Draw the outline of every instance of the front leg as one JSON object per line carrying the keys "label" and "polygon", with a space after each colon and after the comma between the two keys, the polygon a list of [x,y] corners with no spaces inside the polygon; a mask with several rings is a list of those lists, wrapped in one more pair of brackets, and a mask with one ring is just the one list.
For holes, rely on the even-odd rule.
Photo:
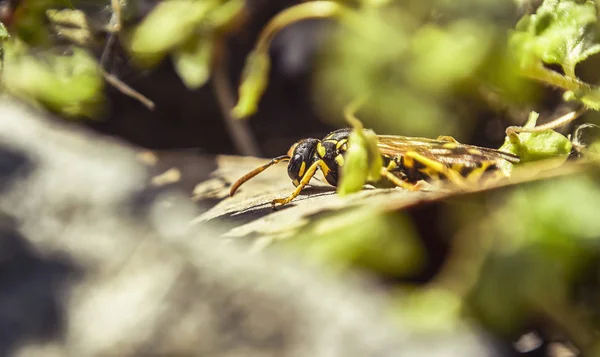
{"label": "front leg", "polygon": [[291,195],[285,198],[281,199],[275,199],[271,202],[272,206],[284,205],[290,202],[299,195],[303,188],[309,183],[311,179],[315,174],[318,167],[322,160],[318,160],[311,165],[305,173],[302,178],[302,179]]}

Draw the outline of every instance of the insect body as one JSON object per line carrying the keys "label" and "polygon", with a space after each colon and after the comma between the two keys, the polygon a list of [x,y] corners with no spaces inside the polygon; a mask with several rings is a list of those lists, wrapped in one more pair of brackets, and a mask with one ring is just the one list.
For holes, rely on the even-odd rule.
{"label": "insect body", "polygon": [[[499,166],[500,162],[519,163],[519,157],[498,150],[462,144],[451,137],[442,136],[437,139],[418,138],[386,135],[378,135],[378,147],[384,160],[381,176],[393,184],[411,190],[419,189],[418,181],[446,180],[458,186],[464,187],[480,181],[485,173],[492,172],[504,175]],[[327,182],[333,186],[337,186],[341,167],[344,166],[344,155],[348,147],[348,138],[352,130],[347,128],[334,131],[321,140],[310,138],[299,141],[290,148],[287,155],[276,157],[266,164],[253,170],[236,181],[231,187],[230,195],[234,194],[241,185],[269,167],[283,161],[288,161],[288,174],[296,188],[288,198],[272,200],[274,205],[285,204],[293,200],[309,182],[319,168],[322,171]]]}

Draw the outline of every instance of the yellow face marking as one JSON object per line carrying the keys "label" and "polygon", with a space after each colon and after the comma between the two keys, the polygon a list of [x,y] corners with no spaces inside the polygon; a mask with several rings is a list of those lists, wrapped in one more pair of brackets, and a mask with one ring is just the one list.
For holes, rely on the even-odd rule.
{"label": "yellow face marking", "polygon": [[296,179],[292,181],[292,182],[296,188],[299,184],[299,181]]}
{"label": "yellow face marking", "polygon": [[347,139],[343,139],[339,141],[338,141],[336,145],[336,149],[339,150],[343,145],[347,143]]}
{"label": "yellow face marking", "polygon": [[318,155],[322,158],[325,157],[326,153],[326,148],[319,142],[317,145],[317,151]]}
{"label": "yellow face marking", "polygon": [[476,155],[483,155],[483,154],[480,150],[472,148],[470,148],[467,150],[469,154]]}
{"label": "yellow face marking", "polygon": [[343,166],[345,161],[344,162],[344,158],[343,155],[340,154],[335,157],[335,161],[339,166]]}
{"label": "yellow face marking", "polygon": [[306,167],[306,163],[304,162],[303,161],[299,170],[299,174],[298,172],[299,177],[303,177],[305,172]]}
{"label": "yellow face marking", "polygon": [[397,168],[397,164],[394,160],[390,160],[390,161],[387,166],[387,170],[389,171],[394,169]]}

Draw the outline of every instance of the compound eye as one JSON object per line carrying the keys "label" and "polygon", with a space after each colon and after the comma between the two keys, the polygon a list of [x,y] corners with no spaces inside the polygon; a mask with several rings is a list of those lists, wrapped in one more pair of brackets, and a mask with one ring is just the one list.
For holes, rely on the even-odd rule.
{"label": "compound eye", "polygon": [[291,158],[287,168],[289,177],[294,181],[298,180],[299,181],[301,179],[302,173],[300,172],[302,167],[304,164],[302,156],[298,154],[296,154]]}

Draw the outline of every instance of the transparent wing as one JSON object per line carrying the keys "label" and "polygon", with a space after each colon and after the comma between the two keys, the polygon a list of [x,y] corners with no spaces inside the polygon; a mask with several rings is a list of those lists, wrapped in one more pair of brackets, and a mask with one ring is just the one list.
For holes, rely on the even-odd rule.
{"label": "transparent wing", "polygon": [[519,163],[519,158],[512,154],[493,149],[463,144],[457,142],[424,138],[409,137],[385,135],[378,135],[379,142],[378,146],[381,152],[385,156],[392,157],[401,156],[409,152],[415,152],[425,157],[432,159],[450,166],[454,164],[460,164],[466,166],[475,166],[479,163],[484,162],[497,162],[501,160],[505,160],[512,163]]}

